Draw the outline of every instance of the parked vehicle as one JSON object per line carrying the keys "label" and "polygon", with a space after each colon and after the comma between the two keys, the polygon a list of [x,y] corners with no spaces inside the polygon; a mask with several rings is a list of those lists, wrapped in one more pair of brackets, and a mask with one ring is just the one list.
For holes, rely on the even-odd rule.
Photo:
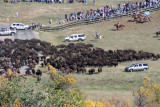
{"label": "parked vehicle", "polygon": [[137,71],[147,71],[149,68],[148,64],[144,63],[134,63],[136,64],[132,64],[131,66],[125,68],[125,71],[130,71],[128,72]]}
{"label": "parked vehicle", "polygon": [[84,41],[86,38],[85,34],[72,34],[71,36],[67,37],[66,37],[64,41]]}
{"label": "parked vehicle", "polygon": [[10,28],[13,29],[21,30],[25,30],[29,29],[29,26],[22,23],[14,23],[12,24],[11,24]]}
{"label": "parked vehicle", "polygon": [[0,35],[12,35],[16,34],[16,30],[12,30],[7,28],[4,28],[0,29]]}

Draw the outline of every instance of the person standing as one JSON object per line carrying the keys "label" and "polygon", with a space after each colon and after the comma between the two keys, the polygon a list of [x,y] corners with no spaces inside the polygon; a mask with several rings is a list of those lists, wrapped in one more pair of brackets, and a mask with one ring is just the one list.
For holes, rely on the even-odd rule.
{"label": "person standing", "polygon": [[52,24],[52,19],[50,19],[49,23]]}
{"label": "person standing", "polygon": [[95,4],[95,0],[93,0],[93,4]]}
{"label": "person standing", "polygon": [[61,25],[60,19],[59,17],[57,20],[59,25],[60,23]]}
{"label": "person standing", "polygon": [[18,18],[18,12],[16,12],[16,18]]}
{"label": "person standing", "polygon": [[68,17],[66,12],[65,17],[65,21],[68,22]]}

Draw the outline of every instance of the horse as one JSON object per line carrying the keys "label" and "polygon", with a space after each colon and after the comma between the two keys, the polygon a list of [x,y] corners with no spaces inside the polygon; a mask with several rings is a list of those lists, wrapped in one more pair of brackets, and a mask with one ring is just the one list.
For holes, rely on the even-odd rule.
{"label": "horse", "polygon": [[156,32],[156,33],[157,38],[159,34],[160,36],[160,31],[158,32]]}
{"label": "horse", "polygon": [[140,14],[139,13],[136,17],[136,15],[132,15],[132,18],[134,18],[133,22],[134,21],[138,21],[139,18],[139,21],[142,21],[142,17],[144,17]]}
{"label": "horse", "polygon": [[147,21],[148,19],[150,22],[152,17],[148,16],[145,16],[142,18],[144,23],[145,22]]}
{"label": "horse", "polygon": [[122,24],[119,25],[119,26],[116,24],[113,25],[117,28],[118,31],[120,27],[122,30],[125,26]]}
{"label": "horse", "polygon": [[97,35],[95,34],[92,36],[96,39],[102,39],[104,37],[101,35]]}

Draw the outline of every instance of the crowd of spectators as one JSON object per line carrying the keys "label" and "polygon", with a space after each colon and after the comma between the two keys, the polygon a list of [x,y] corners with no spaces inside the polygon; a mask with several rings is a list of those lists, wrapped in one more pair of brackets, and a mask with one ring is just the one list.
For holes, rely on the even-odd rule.
{"label": "crowd of spectators", "polygon": [[75,12],[68,14],[66,12],[65,17],[65,22],[77,20],[86,19],[94,19],[92,18],[96,19],[96,18],[100,19],[105,17],[109,17],[113,15],[114,14],[121,14],[129,12],[127,11],[137,10],[144,9],[142,8],[148,7],[152,7],[156,5],[160,5],[160,0],[147,0],[143,2],[130,2],[122,4],[118,4],[118,6],[112,5],[114,6],[106,6],[102,9],[103,8],[95,9],[85,10],[77,12],[77,13]]}
{"label": "crowd of spectators", "polygon": [[[96,9],[82,10],[84,11],[75,12],[68,14],[66,12],[65,17],[65,23],[69,21],[79,20],[84,19],[97,19],[95,18],[101,19],[105,17],[110,17],[114,14],[120,14],[127,13],[129,11],[135,10],[139,10],[144,8],[147,7],[151,7],[156,5],[160,5],[160,0],[146,0],[143,2],[131,2],[120,4],[119,3],[117,7],[116,5],[108,6],[108,5],[103,7],[103,8]],[[47,4],[54,3],[58,3],[60,4],[65,2],[70,3],[74,3],[75,1],[78,2],[86,3],[88,1],[86,0],[4,0],[4,2],[9,2],[13,3],[18,2],[16,3],[21,2],[25,2],[23,1],[30,2],[45,2]],[[61,24],[60,18],[57,19],[59,25],[60,24]],[[93,0],[93,4],[95,4],[95,0]]]}
{"label": "crowd of spectators", "polygon": [[86,3],[88,1],[86,0],[4,0],[4,2],[10,2],[11,4],[14,3],[27,2],[45,2],[46,4],[59,3],[59,4],[67,2],[65,3],[74,3],[75,1],[78,2]]}

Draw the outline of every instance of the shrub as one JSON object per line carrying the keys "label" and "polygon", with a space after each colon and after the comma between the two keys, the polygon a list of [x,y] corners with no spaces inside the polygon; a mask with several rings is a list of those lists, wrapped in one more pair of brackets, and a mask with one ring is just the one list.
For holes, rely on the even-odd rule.
{"label": "shrub", "polygon": [[156,103],[160,104],[160,84],[156,83],[152,83],[149,77],[144,77],[144,82],[143,80],[142,86],[138,87],[140,88],[134,92],[134,93],[136,100],[135,104],[140,107],[143,107],[147,105],[152,103]]}
{"label": "shrub", "polygon": [[[41,81],[36,83],[36,80],[35,82],[26,80],[19,79],[19,77],[12,78],[11,77],[9,81],[7,78],[0,76],[0,97],[1,101],[0,102],[0,106],[5,106],[9,107],[16,106],[14,107],[27,106],[25,107],[37,106],[50,107],[48,106],[63,107],[75,107],[79,106],[82,107],[84,103],[84,96],[80,91],[75,84],[76,84],[76,80],[73,78],[72,78],[70,74],[66,75],[59,73],[53,68],[51,68],[51,75],[52,79],[47,78],[43,78]],[[60,87],[58,90],[57,87]],[[67,85],[67,89],[66,87]]]}

